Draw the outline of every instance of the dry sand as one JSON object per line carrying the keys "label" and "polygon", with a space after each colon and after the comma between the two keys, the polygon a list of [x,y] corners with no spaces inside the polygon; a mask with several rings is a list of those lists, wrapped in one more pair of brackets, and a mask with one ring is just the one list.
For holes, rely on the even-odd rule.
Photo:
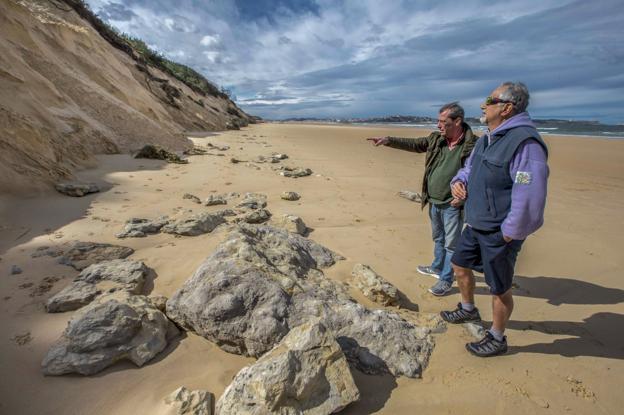
{"label": "dry sand", "polygon": [[[265,124],[193,140],[198,144],[210,143],[231,145],[225,156],[193,156],[189,165],[172,165],[120,155],[99,157],[100,167],[79,173],[80,179],[100,182],[107,190],[77,200],[53,192],[34,199],[0,198],[0,324],[0,414],[128,414],[159,413],[162,398],[180,386],[211,391],[218,398],[235,373],[252,359],[225,353],[209,342],[192,334],[179,341],[141,369],[122,362],[94,376],[43,377],[39,365],[51,343],[57,339],[72,313],[45,314],[43,301],[66,285],[78,273],[48,257],[30,258],[35,249],[74,240],[120,243],[137,249],[132,259],[140,259],[157,272],[152,293],[170,296],[211,252],[225,234],[218,232],[201,236],[176,238],[166,234],[119,241],[114,236],[127,218],[172,214],[177,207],[196,211],[218,209],[200,206],[181,198],[187,192],[204,198],[213,192],[266,192],[272,214],[292,213],[301,216],[313,231],[310,237],[348,258],[326,271],[331,278],[346,280],[354,263],[366,263],[398,287],[423,313],[452,308],[459,299],[456,287],[451,295],[437,299],[425,291],[435,280],[419,275],[414,268],[431,260],[432,245],[428,217],[417,204],[396,196],[399,190],[419,191],[425,156],[386,148],[375,148],[363,138],[378,135],[420,136],[427,132],[403,129],[287,124]],[[551,174],[545,226],[525,243],[516,268],[516,308],[507,332],[510,348],[508,355],[489,359],[472,358],[463,347],[470,337],[461,327],[449,327],[447,332],[436,336],[436,347],[422,380],[355,374],[362,398],[343,412],[349,414],[429,414],[534,413],[616,414],[624,405],[621,382],[624,377],[624,290],[622,254],[624,223],[621,214],[624,201],[624,141],[549,136]],[[244,163],[230,164],[230,156],[245,160],[279,151],[291,156],[284,164],[312,168],[314,176],[294,180],[280,176],[264,163],[259,171]],[[484,320],[491,321],[490,298],[482,280],[478,281],[477,300]],[[49,292],[39,295],[34,291],[45,277],[60,277]],[[297,202],[282,201],[278,195],[285,190],[298,191],[303,197]],[[23,274],[9,275],[13,264],[23,268]]]}

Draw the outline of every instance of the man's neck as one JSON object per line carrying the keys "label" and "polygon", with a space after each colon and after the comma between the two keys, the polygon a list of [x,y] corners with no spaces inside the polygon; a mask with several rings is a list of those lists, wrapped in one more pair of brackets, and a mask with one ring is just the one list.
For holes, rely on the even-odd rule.
{"label": "man's neck", "polygon": [[464,136],[466,132],[462,130],[459,134],[452,138],[446,137],[447,144],[450,150],[452,150],[461,140]]}

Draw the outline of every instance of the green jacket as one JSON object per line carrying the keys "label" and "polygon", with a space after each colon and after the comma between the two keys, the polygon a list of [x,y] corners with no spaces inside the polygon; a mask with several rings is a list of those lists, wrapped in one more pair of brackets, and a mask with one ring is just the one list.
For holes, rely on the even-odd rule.
{"label": "green jacket", "polygon": [[[421,196],[422,202],[421,207],[424,209],[428,202],[428,198],[427,179],[432,169],[433,163],[440,152],[441,146],[447,145],[446,140],[439,131],[434,131],[429,136],[417,138],[411,138],[389,137],[389,142],[385,146],[420,153],[426,152],[425,165],[425,170],[423,179]],[[476,142],[479,137],[474,135],[469,125],[465,121],[462,125],[465,131],[463,139],[457,145],[461,150],[461,164],[460,168],[464,166],[466,160],[472,151]]]}

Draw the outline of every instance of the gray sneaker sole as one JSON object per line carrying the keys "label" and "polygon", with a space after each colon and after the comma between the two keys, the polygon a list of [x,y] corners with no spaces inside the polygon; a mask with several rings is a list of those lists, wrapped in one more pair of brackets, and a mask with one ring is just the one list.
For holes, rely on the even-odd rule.
{"label": "gray sneaker sole", "polygon": [[418,268],[417,267],[417,272],[418,272],[423,275],[434,277],[434,278],[439,279],[439,274],[430,273],[426,272],[423,271]]}

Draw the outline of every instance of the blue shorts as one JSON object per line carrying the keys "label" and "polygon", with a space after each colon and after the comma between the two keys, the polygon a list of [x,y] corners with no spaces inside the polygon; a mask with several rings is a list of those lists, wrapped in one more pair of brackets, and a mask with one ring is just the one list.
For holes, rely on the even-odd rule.
{"label": "blue shorts", "polygon": [[495,295],[502,295],[511,288],[516,259],[524,240],[514,240],[506,243],[500,230],[492,231],[481,231],[466,225],[456,244],[454,254],[451,260],[455,265],[484,273],[486,283],[490,288],[490,292]]}

